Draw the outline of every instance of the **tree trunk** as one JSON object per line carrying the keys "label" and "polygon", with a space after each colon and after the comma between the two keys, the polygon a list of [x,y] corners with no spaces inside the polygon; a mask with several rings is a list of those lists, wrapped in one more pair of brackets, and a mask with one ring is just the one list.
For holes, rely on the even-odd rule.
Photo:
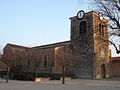
{"label": "tree trunk", "polygon": [[7,83],[8,83],[9,77],[10,66],[8,66],[7,71],[6,82]]}
{"label": "tree trunk", "polygon": [[37,78],[37,72],[36,70],[35,78]]}
{"label": "tree trunk", "polygon": [[62,84],[65,84],[65,66],[63,66],[62,69]]}

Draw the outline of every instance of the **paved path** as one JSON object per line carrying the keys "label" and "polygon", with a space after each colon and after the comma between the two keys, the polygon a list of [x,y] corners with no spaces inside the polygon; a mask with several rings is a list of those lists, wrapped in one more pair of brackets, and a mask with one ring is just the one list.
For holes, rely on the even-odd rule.
{"label": "paved path", "polygon": [[29,81],[20,81],[10,80],[9,83],[6,84],[5,81],[0,79],[1,83],[0,81],[0,90],[120,90],[120,81],[118,80],[114,81],[116,80],[80,80],[82,79],[76,80],[66,81],[66,84],[64,85],[61,84],[61,81],[55,81],[43,82],[37,83]]}

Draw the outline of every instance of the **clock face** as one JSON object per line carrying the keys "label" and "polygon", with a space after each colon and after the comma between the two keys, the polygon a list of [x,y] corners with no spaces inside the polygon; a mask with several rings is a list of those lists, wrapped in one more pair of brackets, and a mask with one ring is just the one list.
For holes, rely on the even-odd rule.
{"label": "clock face", "polygon": [[77,14],[77,18],[79,19],[82,19],[83,18],[85,13],[84,12],[82,9],[81,12],[80,10]]}

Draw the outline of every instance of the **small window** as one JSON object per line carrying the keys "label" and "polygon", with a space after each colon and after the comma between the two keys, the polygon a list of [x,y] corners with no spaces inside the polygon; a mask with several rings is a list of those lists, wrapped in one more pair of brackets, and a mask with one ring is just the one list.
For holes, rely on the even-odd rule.
{"label": "small window", "polygon": [[100,29],[99,30],[100,35],[103,35],[104,37],[104,25],[103,24],[99,24]]}
{"label": "small window", "polygon": [[101,51],[101,57],[104,58],[105,56],[105,51]]}

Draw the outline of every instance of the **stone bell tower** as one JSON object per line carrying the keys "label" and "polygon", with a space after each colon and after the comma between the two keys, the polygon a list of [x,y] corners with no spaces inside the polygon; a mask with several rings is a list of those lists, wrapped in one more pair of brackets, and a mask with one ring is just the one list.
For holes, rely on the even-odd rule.
{"label": "stone bell tower", "polygon": [[[73,63],[72,68],[72,73],[77,74],[75,75],[79,78],[88,78],[93,79],[106,77],[107,60],[109,63],[109,58],[108,51],[109,53],[108,43],[106,43],[100,38],[99,40],[99,37],[103,37],[102,34],[104,34],[104,39],[106,38],[108,41],[107,28],[107,22],[104,18],[104,21],[101,16],[95,12],[93,11],[86,13],[82,10],[77,13],[77,16],[73,17],[70,18],[71,22],[71,43],[73,50],[75,58],[74,59],[72,63]],[[99,63],[103,61],[105,63]],[[99,74],[98,76],[98,72],[99,70]],[[106,70],[101,70],[104,69]],[[104,74],[103,76],[101,75]],[[103,64],[103,68],[102,66]],[[102,46],[104,47],[101,47]]]}

